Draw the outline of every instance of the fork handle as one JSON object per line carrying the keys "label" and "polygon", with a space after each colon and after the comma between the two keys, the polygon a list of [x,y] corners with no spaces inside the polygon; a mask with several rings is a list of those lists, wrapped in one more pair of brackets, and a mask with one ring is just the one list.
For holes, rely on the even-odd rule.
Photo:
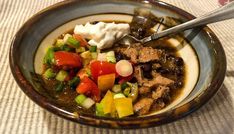
{"label": "fork handle", "polygon": [[149,41],[157,39],[162,37],[173,33],[177,33],[185,30],[200,26],[205,25],[207,24],[216,22],[229,19],[234,18],[234,1],[224,6],[213,11],[202,16],[186,22],[184,23],[173,27],[165,30],[159,33],[152,34],[152,35],[143,39],[142,40],[143,43],[145,43]]}

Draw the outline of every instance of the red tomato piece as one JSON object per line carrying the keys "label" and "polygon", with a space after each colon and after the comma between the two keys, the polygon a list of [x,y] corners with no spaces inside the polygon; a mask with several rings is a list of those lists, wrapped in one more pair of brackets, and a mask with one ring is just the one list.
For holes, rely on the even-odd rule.
{"label": "red tomato piece", "polygon": [[97,81],[98,76],[108,74],[115,73],[117,77],[116,69],[115,68],[115,64],[104,61],[94,61],[92,62],[91,62],[90,66],[91,72],[93,79]]}
{"label": "red tomato piece", "polygon": [[57,66],[61,66],[76,67],[80,67],[82,66],[82,62],[80,56],[78,54],[64,51],[58,51],[54,53],[55,62]]}
{"label": "red tomato piece", "polygon": [[80,46],[84,47],[88,45],[87,41],[80,35],[78,34],[73,34],[73,37],[80,42]]}
{"label": "red tomato piece", "polygon": [[100,91],[95,83],[90,79],[86,76],[84,76],[84,77],[81,81],[79,85],[77,86],[76,91],[80,94],[84,94],[92,98],[93,100],[97,102],[100,101]]}

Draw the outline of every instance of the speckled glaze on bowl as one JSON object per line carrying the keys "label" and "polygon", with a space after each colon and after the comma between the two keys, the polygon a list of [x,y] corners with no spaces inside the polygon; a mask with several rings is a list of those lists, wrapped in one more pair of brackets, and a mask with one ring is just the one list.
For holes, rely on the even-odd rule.
{"label": "speckled glaze on bowl", "polygon": [[[13,39],[10,51],[10,66],[14,77],[18,84],[28,97],[29,97],[40,106],[55,114],[72,121],[97,127],[116,128],[137,128],[150,127],[174,121],[187,115],[199,108],[209,100],[217,91],[219,89],[223,82],[226,70],[226,59],[225,54],[220,42],[211,30],[207,27],[200,28],[186,31],[185,33],[187,38],[191,43],[193,48],[197,54],[200,65],[200,71],[197,83],[192,92],[179,104],[175,107],[162,113],[144,117],[116,119],[104,117],[99,117],[83,114],[75,114],[67,110],[62,106],[56,103],[54,99],[45,94],[43,88],[38,81],[35,80],[33,74],[35,74],[34,65],[34,57],[40,43],[47,35],[58,27],[77,18],[97,14],[133,14],[134,8],[141,7],[151,9],[152,12],[158,16],[172,16],[186,21],[194,18],[194,16],[186,12],[171,5],[162,2],[151,0],[147,1],[139,0],[135,1],[131,0],[92,0],[82,1],[76,0],[78,1],[64,1],[47,8],[38,13],[25,23],[17,33],[14,39]],[[187,34],[191,32],[193,34]]]}

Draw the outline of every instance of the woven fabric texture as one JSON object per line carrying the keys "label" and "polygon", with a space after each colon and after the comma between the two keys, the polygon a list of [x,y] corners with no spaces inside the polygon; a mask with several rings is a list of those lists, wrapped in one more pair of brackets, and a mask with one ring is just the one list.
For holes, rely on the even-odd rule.
{"label": "woven fabric texture", "polygon": [[[208,25],[215,33],[222,43],[226,53],[228,65],[226,76],[223,86],[211,100],[201,108],[187,117],[171,123],[157,127],[145,129],[131,130],[118,130],[95,128],[74,123],[61,118],[48,112],[31,101],[21,90],[16,83],[11,73],[9,65],[9,50],[12,38],[23,23],[33,15],[44,8],[61,1],[62,0],[0,0],[0,80],[0,134],[8,134],[12,133],[27,134],[27,133],[34,134],[51,134],[55,133],[60,134],[86,133],[93,134],[137,134],[174,133],[179,134],[188,133],[192,133],[196,134],[201,133],[218,133],[227,134],[234,133],[234,85],[234,19]],[[197,16],[204,14],[219,7],[218,0],[162,0],[183,9]]]}

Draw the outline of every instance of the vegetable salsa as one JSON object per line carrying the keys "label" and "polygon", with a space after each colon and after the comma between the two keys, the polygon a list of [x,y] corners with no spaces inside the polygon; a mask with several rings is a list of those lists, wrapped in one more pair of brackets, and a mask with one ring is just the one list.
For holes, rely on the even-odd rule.
{"label": "vegetable salsa", "polygon": [[[48,48],[44,58],[44,70],[41,75],[47,86],[53,93],[52,95],[60,101],[71,107],[80,107],[81,111],[99,116],[103,116],[117,118],[122,118],[132,116],[139,116],[146,115],[164,108],[174,100],[183,86],[184,78],[184,68],[183,59],[178,56],[175,49],[171,47],[161,47],[164,45],[156,45],[156,47],[144,46],[141,44],[137,43],[130,46],[116,45],[117,46],[107,49],[101,49],[94,45],[90,45],[89,41],[91,38],[84,35],[71,32],[62,35],[56,40],[52,47]],[[151,14],[139,16],[136,12],[130,25],[130,34],[140,39],[147,36],[152,33],[155,26],[161,26],[165,29],[169,27],[167,23],[163,23],[161,19]],[[166,43],[163,38],[158,41],[154,41],[153,44],[161,44]],[[73,108],[73,112],[76,112],[77,108]],[[168,18],[175,22],[177,21],[172,18]],[[144,22],[139,20],[144,18]]]}

